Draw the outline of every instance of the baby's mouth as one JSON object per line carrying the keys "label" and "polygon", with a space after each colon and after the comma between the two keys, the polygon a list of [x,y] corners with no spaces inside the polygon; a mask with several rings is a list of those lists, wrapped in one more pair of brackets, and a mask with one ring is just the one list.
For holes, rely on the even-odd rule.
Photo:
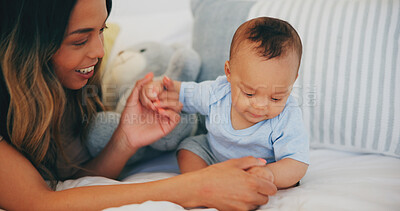
{"label": "baby's mouth", "polygon": [[253,116],[255,118],[259,118],[267,116],[265,115],[260,115],[252,113],[250,113],[252,117]]}
{"label": "baby's mouth", "polygon": [[75,71],[80,73],[83,74],[88,74],[94,70],[94,66],[92,66],[87,68],[76,70]]}

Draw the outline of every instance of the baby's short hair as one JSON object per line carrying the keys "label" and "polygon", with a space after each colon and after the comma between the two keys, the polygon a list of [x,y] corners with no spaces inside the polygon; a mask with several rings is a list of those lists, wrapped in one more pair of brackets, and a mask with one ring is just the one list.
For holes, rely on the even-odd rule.
{"label": "baby's short hair", "polygon": [[247,40],[258,44],[256,48],[259,54],[267,59],[270,59],[284,55],[290,50],[294,50],[298,54],[299,58],[299,63],[302,55],[302,45],[301,40],[298,34],[294,28],[287,22],[279,19],[267,17],[260,17],[248,21],[242,24],[236,31],[233,37],[231,45],[230,54],[230,60],[237,51],[239,46],[242,42]]}

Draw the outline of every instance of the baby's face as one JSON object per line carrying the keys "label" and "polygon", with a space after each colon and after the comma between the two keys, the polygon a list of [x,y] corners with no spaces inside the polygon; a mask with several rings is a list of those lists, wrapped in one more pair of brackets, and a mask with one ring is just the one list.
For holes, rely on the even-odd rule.
{"label": "baby's face", "polygon": [[225,63],[225,72],[231,85],[232,100],[231,113],[232,123],[235,129],[243,129],[251,126],[259,122],[267,119],[271,119],[279,115],[283,110],[290,94],[294,83],[297,77],[298,57],[294,52],[282,56],[267,60],[254,52],[254,50],[242,48],[232,60]]}

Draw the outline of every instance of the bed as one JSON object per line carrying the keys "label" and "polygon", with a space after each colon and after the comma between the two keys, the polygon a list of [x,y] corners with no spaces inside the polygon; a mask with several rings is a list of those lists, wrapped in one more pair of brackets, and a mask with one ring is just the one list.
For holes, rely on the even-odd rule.
{"label": "bed", "polygon": [[[120,30],[107,60],[111,61],[124,47],[145,41],[155,41],[169,44],[178,43],[191,47],[199,53],[202,63],[198,81],[214,79],[223,73],[223,65],[228,56],[231,38],[236,28],[247,19],[259,16],[270,16],[287,20],[298,30],[303,42],[304,49],[299,78],[295,85],[293,94],[300,103],[305,123],[310,136],[311,154],[309,170],[298,187],[280,191],[275,195],[270,197],[269,203],[262,206],[258,210],[400,210],[400,39],[400,0],[394,0],[231,0],[172,0],[168,1],[158,0],[119,0],[114,2],[113,12],[108,21],[119,25]],[[81,186],[154,181],[179,174],[174,152],[167,152],[159,157],[125,169],[119,181],[98,177],[87,177],[63,182],[58,185],[58,190]],[[168,202],[149,201],[144,203],[106,209],[108,210],[185,210],[181,206]],[[199,207],[198,210],[214,210]],[[110,63],[105,68],[105,75]]]}
{"label": "bed", "polygon": [[[367,210],[382,211],[399,210],[400,206],[400,160],[396,158],[372,154],[364,154],[322,149],[311,149],[310,166],[306,175],[302,180],[300,186],[286,190],[281,190],[275,195],[270,197],[269,203],[260,207],[259,210],[277,210],[281,211],[306,210]],[[93,185],[99,185],[125,183],[134,182],[146,182],[165,178],[176,175],[177,169],[173,154],[169,154],[163,155],[162,159],[154,160],[145,163],[140,167],[132,169],[133,175],[124,178],[121,182],[100,177],[86,177],[75,180],[68,180],[58,186],[58,190],[74,187]],[[137,204],[127,205],[116,208],[109,208],[109,210],[186,210],[182,207],[170,202],[161,202],[149,201],[142,204]],[[175,191],[171,189],[171,194]],[[203,209],[206,210],[215,210],[213,209]]]}

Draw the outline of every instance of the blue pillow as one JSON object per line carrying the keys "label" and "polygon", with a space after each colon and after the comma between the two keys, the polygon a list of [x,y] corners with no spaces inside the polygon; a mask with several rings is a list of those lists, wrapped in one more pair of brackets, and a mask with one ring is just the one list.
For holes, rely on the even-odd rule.
{"label": "blue pillow", "polygon": [[236,0],[192,0],[191,4],[194,17],[193,40],[193,49],[198,52],[202,60],[200,72],[197,79],[198,82],[206,80],[211,80],[215,79],[219,76],[224,74],[224,62],[229,59],[230,44],[234,33],[241,24],[247,20],[249,11],[256,1]]}

